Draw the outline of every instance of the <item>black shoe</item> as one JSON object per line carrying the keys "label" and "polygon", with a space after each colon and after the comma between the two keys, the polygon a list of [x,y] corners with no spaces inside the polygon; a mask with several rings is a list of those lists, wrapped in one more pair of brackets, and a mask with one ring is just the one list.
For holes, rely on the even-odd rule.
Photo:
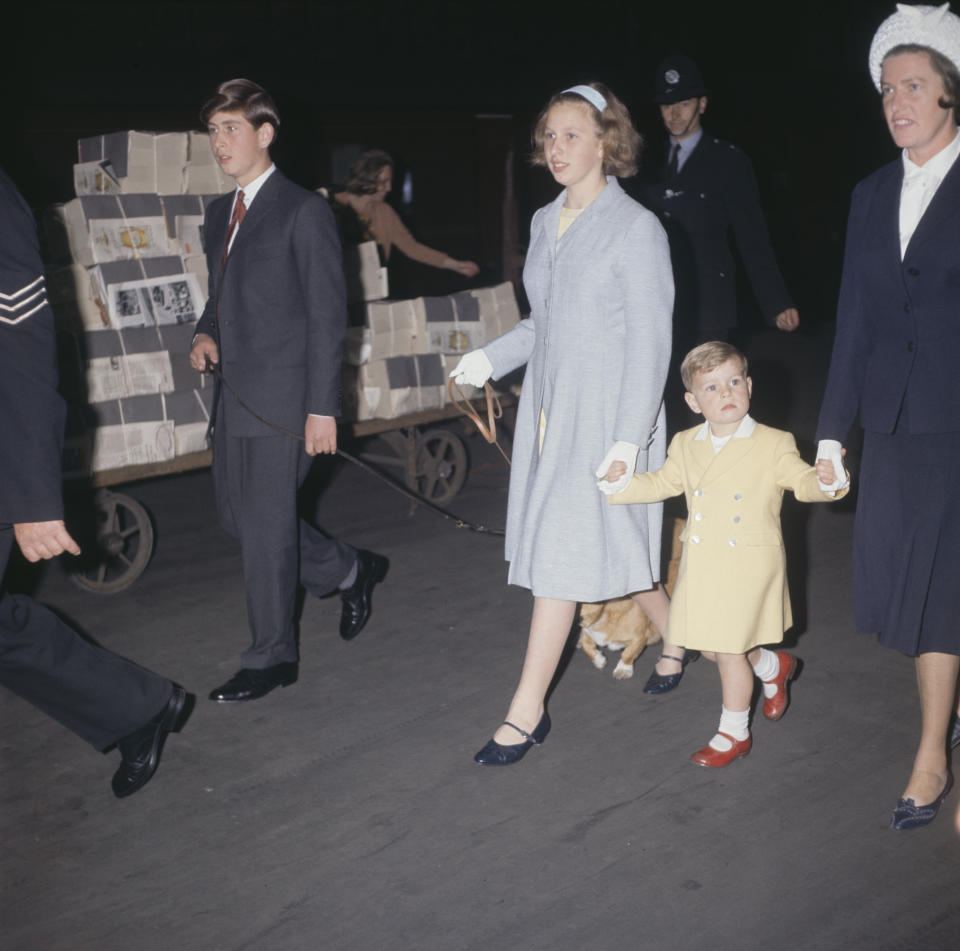
{"label": "black shoe", "polygon": [[112,778],[111,787],[116,797],[123,798],[135,793],[149,781],[157,769],[163,745],[168,733],[180,731],[192,711],[195,697],[180,686],[174,685],[173,694],[163,709],[141,728],[117,741],[123,761]]}
{"label": "black shoe", "polygon": [[949,738],[949,747],[952,749],[957,748],[960,744],[960,716],[955,715],[953,721],[951,736]]}
{"label": "black shoe", "polygon": [[345,640],[350,640],[358,635],[368,620],[371,612],[371,596],[374,585],[384,580],[390,563],[386,557],[361,549],[357,554],[357,576],[353,585],[340,592],[343,604],[340,622],[340,636]]}
{"label": "black shoe", "polygon": [[532,745],[541,744],[550,730],[551,722],[548,714],[545,712],[532,732],[528,733],[509,721],[504,721],[505,725],[509,726],[525,738],[523,743],[506,745],[497,742],[491,738],[488,742],[474,757],[475,762],[482,765],[510,765],[520,760]]}
{"label": "black shoe", "polygon": [[944,788],[934,801],[925,805],[917,806],[912,798],[900,798],[892,814],[891,823],[891,828],[895,830],[905,830],[929,824],[935,818],[944,799],[952,787],[952,776],[948,775]]}
{"label": "black shoe", "polygon": [[294,662],[284,662],[264,668],[242,668],[226,683],[210,692],[209,699],[220,703],[239,702],[260,698],[279,686],[286,686],[296,682],[298,673],[298,664]]}
{"label": "black shoe", "polygon": [[660,655],[663,657],[680,662],[682,667],[680,672],[665,675],[661,675],[654,669],[643,688],[643,692],[649,694],[660,694],[668,692],[677,687],[683,675],[683,670],[687,665],[700,657],[700,652],[695,650],[685,650],[682,660],[671,655]]}

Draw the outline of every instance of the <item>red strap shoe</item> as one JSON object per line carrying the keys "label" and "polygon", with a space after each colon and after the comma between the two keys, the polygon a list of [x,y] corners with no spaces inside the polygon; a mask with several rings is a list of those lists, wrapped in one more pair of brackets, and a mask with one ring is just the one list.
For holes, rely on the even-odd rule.
{"label": "red strap shoe", "polygon": [[724,737],[730,741],[732,745],[728,751],[720,751],[709,745],[692,754],[690,758],[695,764],[708,767],[719,767],[726,766],[735,759],[746,756],[750,752],[752,745],[752,739],[749,733],[745,740],[740,741],[726,733],[718,731],[720,736]]}

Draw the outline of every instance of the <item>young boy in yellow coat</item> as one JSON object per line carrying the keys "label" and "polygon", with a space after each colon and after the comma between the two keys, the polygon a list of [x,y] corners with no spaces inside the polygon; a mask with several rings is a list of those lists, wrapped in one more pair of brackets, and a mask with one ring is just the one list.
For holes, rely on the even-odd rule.
{"label": "young boy in yellow coat", "polygon": [[[783,651],[770,651],[759,645],[778,643],[792,623],[780,515],[783,491],[789,488],[803,502],[828,501],[841,497],[848,489],[831,494],[826,487],[835,481],[833,463],[821,459],[814,468],[801,459],[792,434],[756,423],[748,414],[752,389],[745,356],[729,344],[711,341],[694,348],[684,359],[681,370],[687,404],[706,419],[703,424],[677,434],[670,443],[666,461],[659,470],[636,475],[622,492],[607,496],[611,504],[650,503],[685,493],[688,513],[678,578],[670,608],[668,627],[671,643],[701,652],[717,663],[721,678],[723,705],[718,731],[708,745],[691,756],[692,761],[702,766],[721,767],[750,752],[749,709],[755,674],[763,683],[765,717],[779,720],[789,703],[788,684],[797,672],[798,659]],[[622,473],[614,463],[603,478],[613,483]]]}

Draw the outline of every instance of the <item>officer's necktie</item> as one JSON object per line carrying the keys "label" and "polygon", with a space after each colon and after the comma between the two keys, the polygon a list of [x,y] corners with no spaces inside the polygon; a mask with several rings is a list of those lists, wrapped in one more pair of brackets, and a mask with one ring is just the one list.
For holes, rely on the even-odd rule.
{"label": "officer's necktie", "polygon": [[679,166],[679,155],[680,147],[679,143],[674,143],[672,146],[668,164],[668,178],[672,179],[678,174]]}

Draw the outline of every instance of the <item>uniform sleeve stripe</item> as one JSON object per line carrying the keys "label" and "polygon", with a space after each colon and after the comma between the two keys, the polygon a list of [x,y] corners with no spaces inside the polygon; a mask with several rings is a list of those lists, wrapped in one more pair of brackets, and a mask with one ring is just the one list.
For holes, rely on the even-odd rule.
{"label": "uniform sleeve stripe", "polygon": [[0,292],[0,300],[9,301],[14,301],[19,297],[32,292],[38,288],[40,288],[46,283],[42,274],[11,294]]}
{"label": "uniform sleeve stripe", "polygon": [[0,303],[0,311],[4,311],[8,313],[14,313],[32,305],[39,299],[46,299],[46,289],[42,287],[32,295],[11,305]]}
{"label": "uniform sleeve stripe", "polygon": [[45,295],[42,300],[32,309],[13,318],[8,318],[0,314],[0,323],[3,323],[12,325],[20,323],[44,308],[47,304]]}

